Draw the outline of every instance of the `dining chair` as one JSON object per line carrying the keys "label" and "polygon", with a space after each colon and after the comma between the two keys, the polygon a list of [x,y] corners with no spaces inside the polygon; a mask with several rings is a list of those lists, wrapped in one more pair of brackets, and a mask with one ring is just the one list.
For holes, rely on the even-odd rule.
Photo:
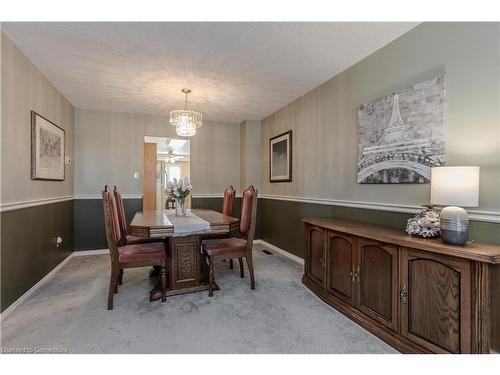
{"label": "dining chair", "polygon": [[234,200],[236,193],[236,189],[231,185],[230,185],[225,189],[224,193],[223,206],[222,214],[229,216],[233,216],[233,206]]}
{"label": "dining chair", "polygon": [[242,204],[239,231],[242,238],[230,238],[206,239],[202,241],[202,251],[205,258],[205,263],[208,259],[209,276],[209,296],[212,297],[214,288],[214,262],[219,259],[229,259],[238,258],[240,266],[240,276],[244,278],[243,267],[243,259],[245,257],[251,281],[251,289],[255,289],[255,281],[253,265],[252,250],[253,242],[255,233],[258,191],[251,185],[243,192],[242,199]]}
{"label": "dining chair", "polygon": [[165,204],[165,209],[175,209],[175,199],[171,198],[167,198]]}
{"label": "dining chair", "polygon": [[[152,238],[141,237],[128,234],[127,224],[124,207],[123,198],[116,185],[114,187],[114,194],[118,213],[121,235],[121,245],[129,245],[146,243],[157,242],[165,242],[165,246],[167,246],[167,243],[164,238],[160,237]],[[121,270],[119,276],[118,282],[121,286],[123,282],[123,270]],[[158,271],[151,270],[149,276],[158,275]]]}
{"label": "dining chair", "polygon": [[[234,200],[236,193],[236,189],[231,185],[230,185],[225,189],[224,193],[223,204],[222,214],[229,216],[233,216],[233,206]],[[229,259],[229,268],[233,270],[233,259]],[[223,236],[226,237],[228,236]]]}
{"label": "dining chair", "polygon": [[117,186],[114,186],[114,194],[117,207],[121,236],[122,240],[122,244],[126,245],[130,245],[144,243],[157,242],[161,242],[165,241],[164,238],[149,238],[137,236],[132,235],[128,234],[127,224],[124,207],[123,199],[121,194],[117,188]]}
{"label": "dining chair", "polygon": [[119,278],[125,268],[130,268],[150,266],[160,266],[160,279],[162,298],[162,302],[166,302],[166,255],[164,242],[154,242],[135,244],[124,244],[122,240],[122,236],[119,217],[115,198],[115,194],[108,190],[107,184],[102,192],[106,235],[107,241],[110,252],[111,264],[111,272],[108,299],[108,310],[113,310],[113,298],[115,293],[118,293],[118,285]]}

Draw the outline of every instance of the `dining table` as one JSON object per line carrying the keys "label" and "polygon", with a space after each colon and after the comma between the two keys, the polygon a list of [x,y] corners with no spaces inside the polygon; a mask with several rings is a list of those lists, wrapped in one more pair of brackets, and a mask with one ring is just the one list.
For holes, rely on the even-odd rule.
{"label": "dining table", "polygon": [[[239,224],[239,218],[228,216],[213,210],[203,209],[193,209],[188,211],[188,215],[195,215],[210,224],[210,229],[201,233],[190,233],[186,235],[177,234],[174,226],[176,211],[171,209],[156,210],[136,212],[130,225],[130,234],[147,238],[164,238],[166,242],[167,272],[167,296],[203,291],[208,290],[208,266],[201,252],[201,241],[205,238],[228,235],[238,230]],[[158,284],[150,292],[150,301],[161,299],[161,291]],[[157,272],[152,271],[151,277],[156,276]]]}

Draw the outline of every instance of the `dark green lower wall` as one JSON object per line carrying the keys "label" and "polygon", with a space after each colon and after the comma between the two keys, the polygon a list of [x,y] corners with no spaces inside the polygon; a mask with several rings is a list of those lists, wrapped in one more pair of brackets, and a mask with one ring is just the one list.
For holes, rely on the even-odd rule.
{"label": "dark green lower wall", "polygon": [[[102,200],[98,199],[81,199],[10,211],[1,213],[1,311],[3,311],[45,276],[74,250],[107,249],[103,216]],[[403,230],[410,214],[399,213],[307,203],[258,198],[256,236],[297,256],[304,258],[304,233],[302,219],[306,217],[334,217],[387,226]],[[470,238],[482,242],[500,244],[500,224],[471,221]],[[220,211],[222,207],[222,198],[193,198],[192,203],[193,208],[202,208]],[[127,222],[131,221],[135,213],[142,210],[142,199],[124,199]],[[236,198],[234,206],[235,216],[239,216],[241,208],[241,198]],[[57,249],[54,241],[57,236],[63,237],[63,244]]]}
{"label": "dark green lower wall", "polygon": [[[399,213],[365,209],[333,206],[318,204],[268,199],[261,199],[261,238],[270,243],[299,257],[304,258],[304,227],[301,219],[308,217],[326,217],[339,218],[391,227],[404,230],[407,220],[412,214]],[[470,221],[470,239],[481,242],[500,244],[500,224]]]}
{"label": "dark green lower wall", "polygon": [[[102,199],[76,199],[75,204],[74,216],[75,230],[74,240],[75,246],[75,251],[101,249],[107,248],[104,223]],[[210,209],[221,212],[222,208],[223,198],[192,198],[192,208],[197,208]],[[124,199],[124,205],[127,222],[130,223],[136,211],[142,211],[142,199],[138,199]],[[236,198],[234,204],[234,215],[238,217],[241,209],[241,198]],[[257,219],[256,238],[260,238],[260,201],[258,204]]]}
{"label": "dark green lower wall", "polygon": [[[1,217],[1,308],[2,312],[50,272],[73,251],[73,236],[74,230],[73,223],[74,201],[68,201],[43,205],[10,211],[2,212]],[[63,241],[60,247],[56,247],[56,236],[62,237]]]}
{"label": "dark green lower wall", "polygon": [[[105,231],[102,199],[78,199],[74,201],[75,203],[74,215],[75,231],[75,251],[101,249],[108,248]],[[124,199],[124,205],[127,222],[130,223],[136,211],[142,211],[142,198],[135,198],[133,199]]]}

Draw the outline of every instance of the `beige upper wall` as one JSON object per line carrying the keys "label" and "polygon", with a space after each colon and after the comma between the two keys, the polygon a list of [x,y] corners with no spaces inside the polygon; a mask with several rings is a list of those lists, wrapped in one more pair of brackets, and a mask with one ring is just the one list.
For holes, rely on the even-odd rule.
{"label": "beige upper wall", "polygon": [[260,155],[261,151],[261,122],[254,120],[245,120],[240,126],[240,185],[242,190],[236,193],[242,193],[243,190],[250,185],[252,185],[258,190],[260,190],[261,170],[261,159]]}
{"label": "beige upper wall", "polygon": [[[402,184],[372,185],[356,183],[357,149],[357,106],[445,72],[447,79],[446,165],[479,165],[481,169],[480,194],[480,209],[499,211],[500,204],[500,23],[427,23],[422,24],[370,56],[268,117],[262,121],[262,164],[261,175],[262,194],[409,205],[420,205],[430,202],[430,184]],[[269,183],[269,137],[293,129],[293,183]]]}
{"label": "beige upper wall", "polygon": [[74,179],[74,166],[66,167],[64,181],[51,181],[31,180],[31,110],[34,110],[65,130],[65,154],[73,157],[74,121],[74,108],[44,76],[36,68],[7,36],[2,31],[1,36],[1,200],[2,204],[29,201],[48,198],[55,198],[73,195]]}
{"label": "beige upper wall", "polygon": [[[143,194],[143,148],[144,136],[176,137],[175,130],[169,124],[168,118],[161,116],[119,113],[77,109],[75,116],[75,196],[98,196],[105,184],[117,184],[124,194]],[[190,161],[191,177],[194,187],[193,194],[216,194],[222,196],[225,187],[231,183],[239,188],[240,172],[240,127],[236,124],[204,122],[203,126],[191,140],[191,156]],[[140,180],[132,180],[133,171],[140,171]]]}

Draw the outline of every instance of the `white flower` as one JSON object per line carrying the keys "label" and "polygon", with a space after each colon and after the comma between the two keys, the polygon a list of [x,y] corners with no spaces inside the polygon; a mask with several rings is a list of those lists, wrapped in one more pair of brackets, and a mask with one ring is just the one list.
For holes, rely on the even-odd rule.
{"label": "white flower", "polygon": [[439,214],[435,211],[429,210],[425,212],[426,217],[430,219],[431,220],[439,220]]}
{"label": "white flower", "polygon": [[418,234],[419,232],[419,226],[418,221],[411,219],[408,220],[408,221],[406,230],[408,234]]}

